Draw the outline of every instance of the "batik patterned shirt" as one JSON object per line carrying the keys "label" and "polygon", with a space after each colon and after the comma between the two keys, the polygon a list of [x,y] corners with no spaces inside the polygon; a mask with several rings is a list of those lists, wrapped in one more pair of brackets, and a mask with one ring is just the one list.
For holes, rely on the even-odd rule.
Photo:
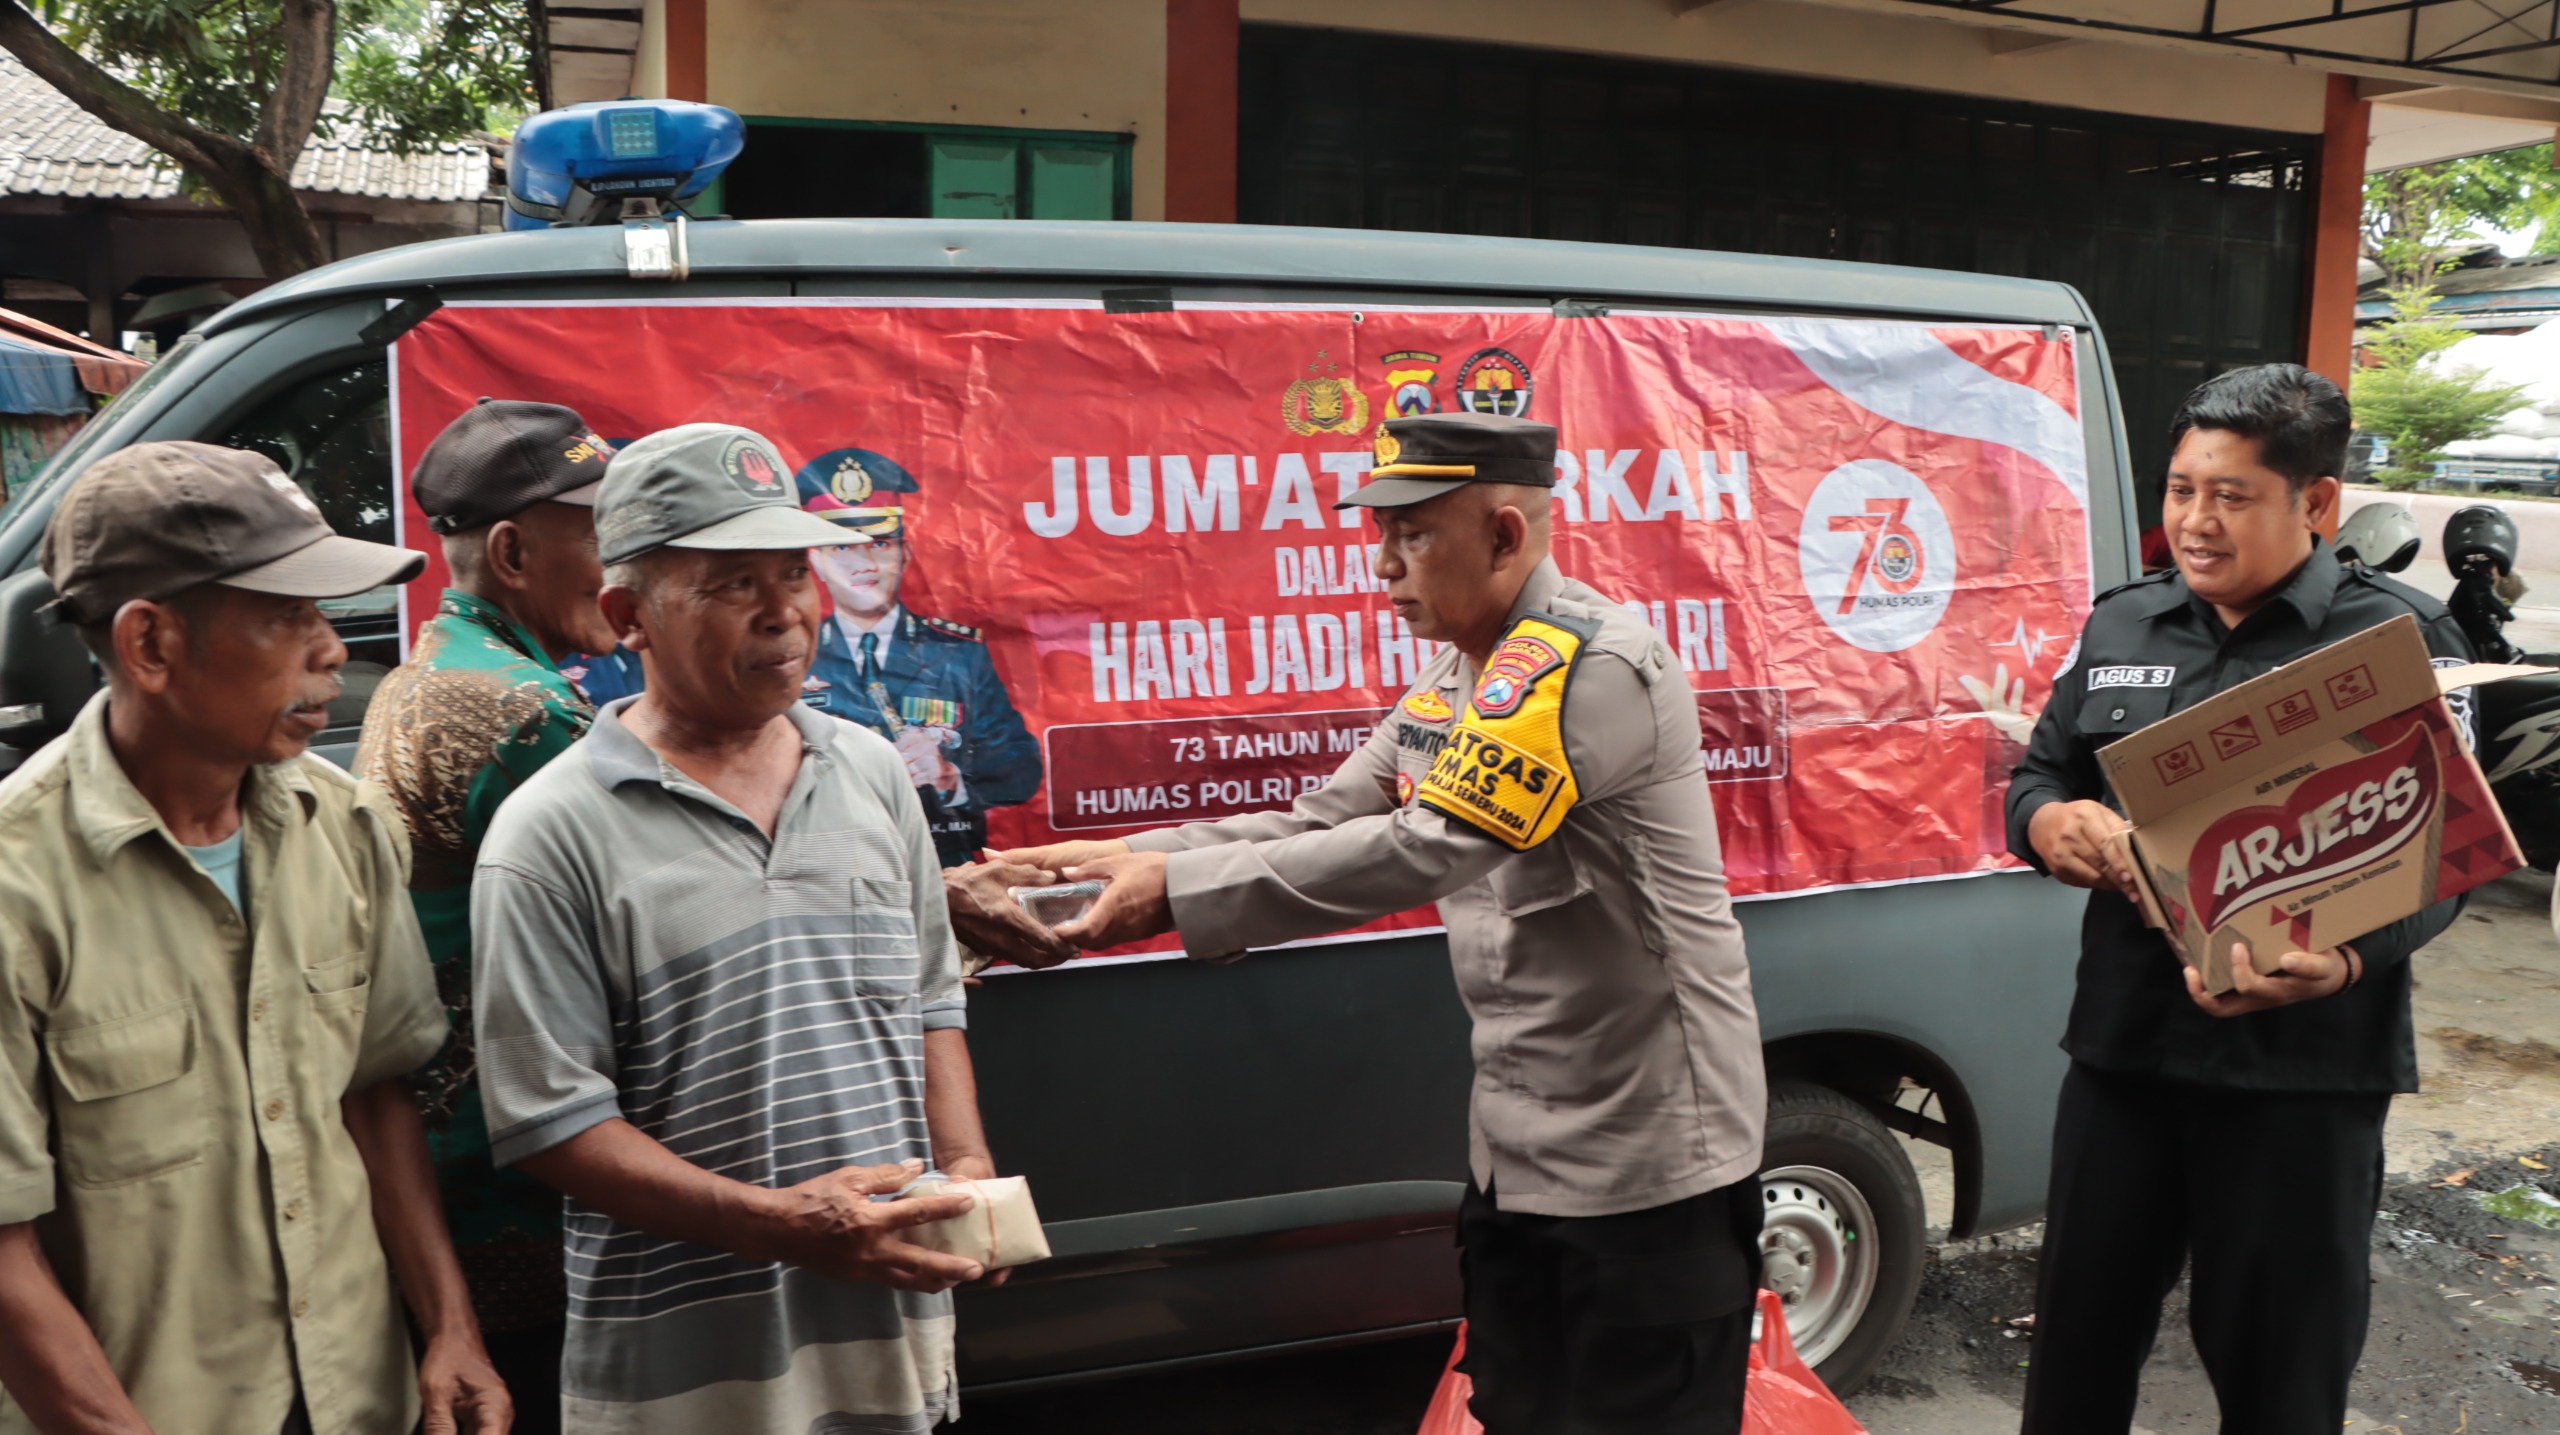
{"label": "batik patterned shirt", "polygon": [[494,604],[470,594],[447,589],[406,663],[382,679],[368,708],[355,770],[387,791],[406,821],[414,848],[411,897],[453,1026],[438,1058],[411,1079],[422,1108],[449,1222],[483,1328],[500,1332],[557,1322],[565,1312],[558,1193],[519,1172],[497,1169],[491,1158],[478,1087],[472,1025],[470,882],[481,845],[497,809],[524,781],[585,734],[593,715],[586,698],[554,665],[527,630]]}

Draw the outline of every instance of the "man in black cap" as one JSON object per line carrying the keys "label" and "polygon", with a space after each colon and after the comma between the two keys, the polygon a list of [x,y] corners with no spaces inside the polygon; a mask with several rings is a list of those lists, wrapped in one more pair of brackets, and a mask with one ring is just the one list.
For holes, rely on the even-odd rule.
{"label": "man in black cap", "polygon": [[522,1173],[494,1167],[481,1108],[472,1037],[470,879],[495,811],[523,782],[586,733],[593,709],[557,666],[569,653],[608,650],[615,638],[597,603],[602,577],[592,514],[611,449],[573,409],[546,403],[484,398],[456,418],[427,448],[411,477],[413,494],[440,539],[452,580],[404,664],[381,681],[367,713],[355,771],[385,789],[404,816],[414,851],[411,894],[453,1028],[436,1060],[412,1078],[426,1121],[447,1214],[490,1353],[517,1399],[518,1430],[533,1435],[558,1428],[558,1370],[566,1317],[558,1193]]}
{"label": "man in black cap", "polygon": [[1445,643],[1360,751],[1291,809],[1007,854],[1008,859],[1111,882],[1093,910],[1058,934],[1091,949],[1176,929],[1192,957],[1217,960],[1437,901],[1463,998],[1475,1020],[1470,1186],[1459,1213],[1474,1413],[1490,1435],[1726,1435],[1739,1429],[1759,1255],[1759,1168],[1767,1097],[1742,936],[1729,908],[1694,696],[1677,660],[1651,627],[1612,599],[1561,574],[1549,556],[1555,429],[1511,416],[1452,414],[1386,420],[1371,480],[1343,505],[1370,508],[1380,534],[1374,569],[1415,636]]}
{"label": "man in black cap", "polygon": [[863,537],[867,542],[812,550],[813,564],[833,603],[803,699],[811,706],[877,730],[896,746],[922,799],[943,865],[954,868],[972,862],[986,841],[988,809],[1029,801],[1043,780],[1039,745],[1014,706],[977,628],[915,613],[900,602],[900,590],[909,557],[903,499],[919,488],[905,468],[873,450],[845,447],[818,456],[795,474],[803,508]]}
{"label": "man in black cap", "polygon": [[[327,724],[347,651],[317,603],[413,578],[422,555],[338,536],[298,485],[261,455],[191,443],[143,443],[101,459],[71,483],[44,534],[41,565],[108,681],[67,732],[0,785],[0,1375],[22,1420],[44,1430],[153,1430],[165,1435],[347,1435],[414,1428],[504,1432],[509,1398],[487,1359],[436,1198],[427,1147],[404,1077],[436,1055],[448,1026],[405,892],[409,848],[399,815],[377,792],[305,750]],[[426,1343],[413,1361],[402,1295]]]}

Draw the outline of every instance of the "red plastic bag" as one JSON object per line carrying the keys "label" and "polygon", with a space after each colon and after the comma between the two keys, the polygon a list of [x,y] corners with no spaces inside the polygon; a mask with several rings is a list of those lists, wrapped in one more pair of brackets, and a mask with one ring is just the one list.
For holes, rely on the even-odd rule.
{"label": "red plastic bag", "polygon": [[[1762,1335],[1749,1354],[1743,1435],[1867,1435],[1865,1429],[1797,1355],[1788,1332],[1782,1300],[1772,1291],[1759,1292]],[[1467,1411],[1472,1381],[1458,1367],[1465,1354],[1465,1328],[1462,1323],[1448,1364],[1417,1435],[1482,1435],[1482,1428]]]}
{"label": "red plastic bag", "polygon": [[1750,1351],[1743,1435],[1868,1435],[1863,1426],[1798,1356],[1787,1327],[1783,1302],[1776,1293],[1764,1290],[1759,1293],[1761,1336]]}
{"label": "red plastic bag", "polygon": [[1472,1391],[1472,1380],[1458,1368],[1465,1354],[1465,1325],[1461,1323],[1451,1357],[1422,1421],[1418,1435],[1482,1435],[1482,1427],[1469,1413],[1468,1404]]}

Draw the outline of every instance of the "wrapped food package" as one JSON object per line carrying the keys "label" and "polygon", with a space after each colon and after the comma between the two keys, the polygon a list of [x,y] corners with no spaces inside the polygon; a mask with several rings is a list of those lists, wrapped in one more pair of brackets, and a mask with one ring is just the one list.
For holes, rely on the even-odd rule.
{"label": "wrapped food package", "polygon": [[918,1183],[909,1193],[920,1196],[963,1195],[974,1197],[975,1205],[968,1213],[908,1229],[904,1238],[926,1248],[978,1262],[990,1272],[1048,1259],[1051,1251],[1034,1206],[1026,1177],[995,1177],[982,1181],[960,1180]]}

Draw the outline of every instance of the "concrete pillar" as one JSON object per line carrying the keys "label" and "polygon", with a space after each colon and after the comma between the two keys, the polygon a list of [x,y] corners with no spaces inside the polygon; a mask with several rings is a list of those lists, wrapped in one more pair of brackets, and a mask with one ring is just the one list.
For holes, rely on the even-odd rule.
{"label": "concrete pillar", "polygon": [[2346,386],[2351,378],[2357,264],[2360,256],[2362,199],[2371,104],[2358,96],[2356,80],[2349,75],[2328,75],[2323,133],[2312,177],[2312,220],[2307,244],[2305,321],[2303,341],[2304,365]]}
{"label": "concrete pillar", "polygon": [[1233,223],[1236,218],[1240,0],[1166,0],[1166,100],[1164,217],[1170,221]]}

